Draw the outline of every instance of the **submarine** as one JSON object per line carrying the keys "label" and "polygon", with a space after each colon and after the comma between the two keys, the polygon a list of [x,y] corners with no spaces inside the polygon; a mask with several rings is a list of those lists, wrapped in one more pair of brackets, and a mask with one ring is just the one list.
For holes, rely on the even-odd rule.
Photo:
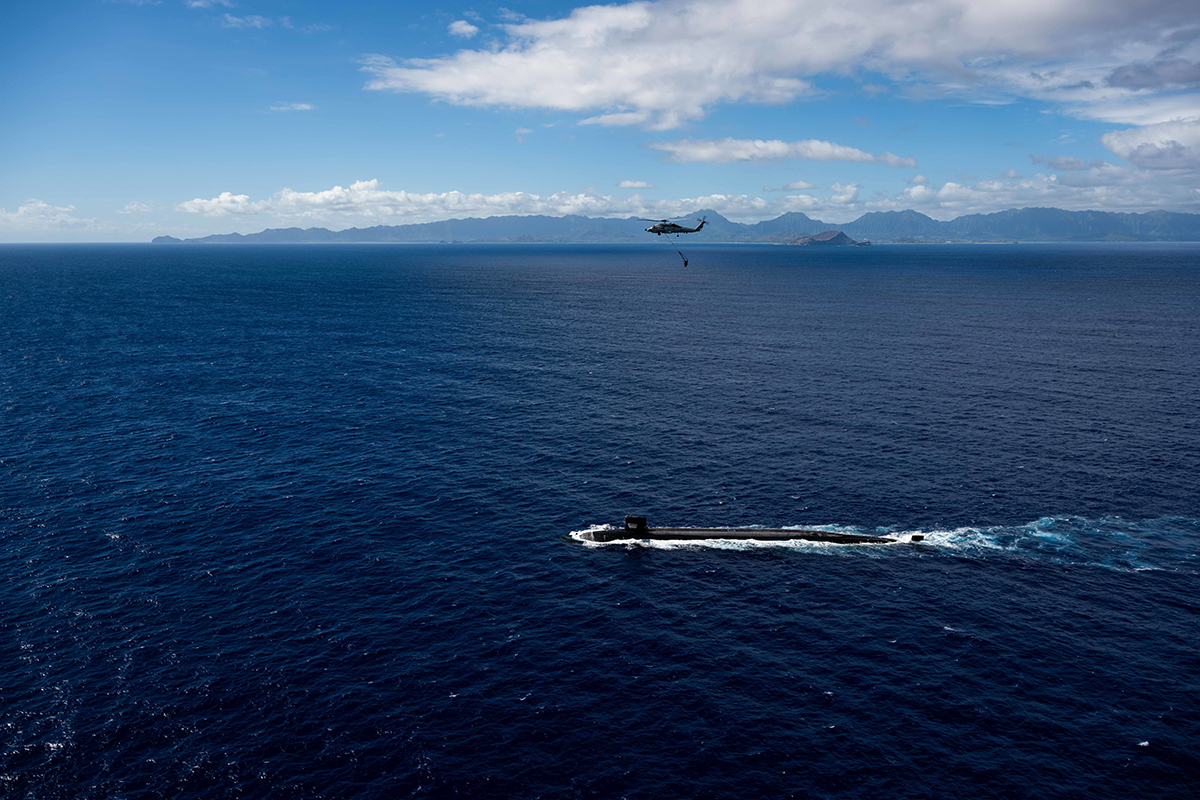
{"label": "submarine", "polygon": [[[592,542],[608,542],[631,539],[652,540],[706,540],[713,539],[736,540],[779,541],[797,540],[827,542],[842,544],[889,544],[901,541],[893,537],[803,529],[717,528],[648,528],[646,517],[626,515],[623,527],[618,529],[591,531]],[[917,542],[923,541],[924,535],[914,533],[908,541]]]}

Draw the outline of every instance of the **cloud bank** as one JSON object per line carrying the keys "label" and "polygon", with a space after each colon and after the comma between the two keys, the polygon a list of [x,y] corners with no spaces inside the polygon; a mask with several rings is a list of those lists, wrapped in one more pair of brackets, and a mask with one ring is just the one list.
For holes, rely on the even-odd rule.
{"label": "cloud bank", "polygon": [[224,192],[213,198],[196,198],[176,205],[177,211],[219,220],[256,217],[268,224],[403,224],[435,221],[451,218],[543,214],[559,216],[573,214],[600,217],[648,216],[662,217],[688,213],[698,208],[711,208],[735,218],[761,217],[770,213],[770,205],[761,199],[740,195],[711,194],[697,197],[649,201],[639,196],[615,196],[590,191],[574,193],[562,192],[544,196],[525,192],[509,192],[490,194],[456,192],[422,193],[380,189],[376,179],[314,192],[301,192],[286,188],[267,199],[253,200],[247,195]]}
{"label": "cloud bank", "polygon": [[1155,184],[1146,169],[1102,163],[1078,170],[1022,177],[1014,169],[998,178],[972,182],[916,183],[894,193],[878,192],[864,198],[859,183],[838,181],[819,191],[801,181],[788,186],[805,187],[809,192],[767,199],[741,194],[718,194],[650,200],[637,194],[617,195],[586,191],[541,195],[520,191],[490,194],[457,192],[421,193],[381,189],[376,179],[319,191],[283,190],[267,198],[255,200],[247,195],[224,192],[213,198],[197,198],[178,204],[175,210],[220,224],[214,230],[227,231],[232,224],[259,226],[317,225],[337,227],[419,223],[454,218],[536,214],[668,218],[708,207],[736,221],[755,222],[798,210],[831,222],[848,222],[866,211],[915,209],[941,220],[969,213],[990,213],[1010,208],[1050,206],[1071,210],[1095,209],[1140,212],[1157,208],[1200,212],[1200,191],[1179,184]]}
{"label": "cloud bank", "polygon": [[[669,129],[702,117],[717,103],[785,103],[818,93],[816,82],[822,75],[880,74],[908,89],[988,103],[1030,98],[1049,101],[1078,116],[1126,124],[1154,124],[1200,114],[1200,94],[1177,92],[1199,89],[1200,47],[1194,7],[1172,0],[1097,0],[1087,3],[1058,0],[1000,3],[990,0],[847,0],[834,4],[819,0],[659,0],[577,8],[562,19],[511,21],[500,28],[508,39],[493,48],[460,51],[440,58],[396,60],[383,54],[366,57],[363,69],[372,75],[367,89],[419,93],[460,105],[523,108],[588,113],[588,123]],[[1176,93],[1155,97],[1159,89]]]}

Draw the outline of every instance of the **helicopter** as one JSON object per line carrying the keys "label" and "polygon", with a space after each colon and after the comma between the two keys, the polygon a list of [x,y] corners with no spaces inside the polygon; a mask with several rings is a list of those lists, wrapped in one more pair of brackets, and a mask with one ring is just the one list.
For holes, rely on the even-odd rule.
{"label": "helicopter", "polygon": [[640,218],[643,221],[647,221],[657,223],[644,230],[660,236],[664,234],[675,234],[694,233],[700,231],[706,223],[706,218],[702,218],[696,227],[690,228],[680,225],[669,220],[655,220]]}
{"label": "helicopter", "polygon": [[[642,220],[656,223],[645,230],[660,236],[664,234],[678,236],[679,234],[694,233],[700,231],[706,223],[706,217],[702,217],[696,227],[692,228],[677,224],[669,220],[654,220],[638,218]],[[682,259],[685,269],[688,265],[688,260],[677,247],[675,249]]]}

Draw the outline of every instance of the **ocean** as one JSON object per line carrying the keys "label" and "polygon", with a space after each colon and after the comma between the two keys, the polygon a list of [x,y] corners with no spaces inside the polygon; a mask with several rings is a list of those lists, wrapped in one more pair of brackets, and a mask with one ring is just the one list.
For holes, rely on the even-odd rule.
{"label": "ocean", "polygon": [[[1200,786],[1200,244],[958,245],[827,248],[686,245],[688,268],[667,245],[0,246],[0,794],[7,798],[1196,798]],[[926,540],[893,544],[589,542],[588,531],[619,525],[626,514],[646,515],[652,526],[812,527]]]}

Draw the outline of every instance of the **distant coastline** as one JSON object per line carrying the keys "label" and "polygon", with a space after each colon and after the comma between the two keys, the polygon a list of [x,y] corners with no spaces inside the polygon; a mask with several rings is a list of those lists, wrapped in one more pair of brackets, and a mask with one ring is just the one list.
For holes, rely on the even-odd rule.
{"label": "distant coastline", "polygon": [[[811,218],[800,212],[790,212],[773,219],[751,224],[732,222],[711,209],[698,209],[694,215],[709,220],[704,230],[686,237],[689,242],[722,243],[786,243],[832,230],[842,231],[852,239],[883,243],[938,243],[947,242],[996,243],[1029,242],[1166,242],[1200,241],[1200,214],[1160,211],[1139,214],[1095,211],[1069,211],[1053,208],[1023,208],[988,214],[964,215],[949,221],[939,221],[915,211],[870,212],[849,223],[839,225]],[[573,216],[502,216],[485,218],[454,219],[430,223],[331,230],[324,228],[271,228],[252,234],[229,233],[186,239],[169,236],[155,237],[154,244],[287,243],[468,243],[493,242],[532,243],[611,243],[647,241],[644,221],[634,218],[620,219]]]}

